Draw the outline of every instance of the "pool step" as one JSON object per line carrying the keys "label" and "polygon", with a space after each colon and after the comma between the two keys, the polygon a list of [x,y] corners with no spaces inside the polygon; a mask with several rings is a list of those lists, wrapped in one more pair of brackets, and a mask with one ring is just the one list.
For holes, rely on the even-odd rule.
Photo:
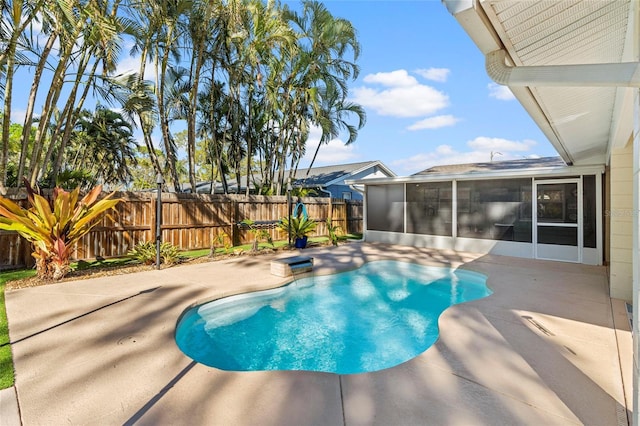
{"label": "pool step", "polygon": [[313,265],[313,258],[308,256],[292,256],[294,257],[282,258],[271,261],[271,274],[282,277],[286,277],[301,273],[312,271]]}

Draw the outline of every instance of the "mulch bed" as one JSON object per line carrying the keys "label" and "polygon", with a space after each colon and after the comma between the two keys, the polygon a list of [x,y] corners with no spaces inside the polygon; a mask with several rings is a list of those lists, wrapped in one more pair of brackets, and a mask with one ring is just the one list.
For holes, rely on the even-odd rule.
{"label": "mulch bed", "polygon": [[[10,281],[6,283],[5,291],[15,290],[25,288],[78,280],[94,278],[105,276],[112,276],[137,272],[155,269],[155,265],[141,265],[136,265],[100,266],[71,272],[62,279],[57,281],[49,281],[43,280],[35,276],[27,278]],[[209,262],[216,261],[242,256],[253,256],[269,254],[276,252],[276,249],[266,248],[262,248],[257,252],[245,251],[235,254],[217,255],[213,257],[205,256],[189,259],[179,264],[169,265],[161,265],[161,269],[176,267],[183,265]],[[289,250],[286,248],[281,248],[278,250]],[[314,246],[320,244],[314,243]]]}

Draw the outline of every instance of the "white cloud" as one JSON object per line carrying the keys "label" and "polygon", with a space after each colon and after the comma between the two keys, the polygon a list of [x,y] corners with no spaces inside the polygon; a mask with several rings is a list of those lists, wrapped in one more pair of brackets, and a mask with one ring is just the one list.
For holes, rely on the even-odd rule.
{"label": "white cloud", "polygon": [[489,83],[488,86],[489,93],[489,97],[494,98],[499,100],[503,100],[508,101],[516,99],[511,91],[508,86],[504,86],[493,83]]}
{"label": "white cloud", "polygon": [[12,123],[23,124],[26,116],[26,110],[23,109],[11,108],[11,112],[10,119]]}
{"label": "white cloud", "polygon": [[421,153],[408,158],[395,161],[391,163],[394,170],[399,174],[412,174],[426,169],[438,165],[459,164],[489,161],[487,154],[479,151],[459,152],[449,145],[440,145],[434,151],[427,153]]}
{"label": "white cloud", "polygon": [[468,146],[474,149],[490,152],[493,151],[528,151],[537,143],[533,140],[513,141],[501,138],[478,137],[466,143]]}
{"label": "white cloud", "polygon": [[450,155],[455,154],[456,151],[454,150],[452,146],[448,145],[440,145],[436,148],[435,152],[440,155]]}
{"label": "white cloud", "polygon": [[401,69],[389,72],[382,72],[374,74],[370,74],[364,77],[363,81],[367,83],[375,83],[391,87],[401,87],[414,86],[418,84],[417,80],[412,76],[410,76],[406,70]]}
{"label": "white cloud", "polygon": [[432,68],[434,67],[426,69],[419,69],[415,70],[415,73],[425,78],[433,81],[442,82],[446,82],[447,79],[450,72],[450,70],[446,68]]}
{"label": "white cloud", "polygon": [[434,129],[456,125],[455,124],[460,120],[452,115],[441,115],[427,118],[419,121],[413,124],[406,129],[410,130]]}
{"label": "white cloud", "polygon": [[309,133],[307,138],[306,147],[306,152],[304,156],[301,161],[308,159],[310,161],[312,158],[313,154],[319,143],[322,135],[322,131],[320,127],[310,124],[309,127]]}
{"label": "white cloud", "polygon": [[351,100],[366,108],[370,108],[380,115],[395,117],[419,117],[429,115],[449,106],[449,97],[444,93],[429,86],[419,83],[404,70],[400,70],[387,73],[370,74],[363,79],[368,83],[376,83],[389,87],[384,89],[369,87],[358,87],[352,90],[353,96]]}
{"label": "white cloud", "polygon": [[[140,57],[133,57],[128,53],[133,46],[133,41],[126,41],[122,50],[124,52],[122,57],[118,61],[115,73],[115,75],[138,73],[140,66]],[[155,81],[155,74],[149,61],[145,67],[144,78],[146,80]]]}
{"label": "white cloud", "polygon": [[437,146],[429,152],[418,154],[408,158],[395,161],[390,164],[399,175],[412,174],[437,165],[445,165],[486,162],[491,161],[491,155],[494,154],[494,161],[503,161],[523,158],[538,158],[539,156],[535,154],[524,154],[525,151],[529,151],[537,143],[532,140],[518,141],[511,141],[500,138],[478,137],[466,143],[468,150],[457,150],[453,146],[445,144]]}
{"label": "white cloud", "polygon": [[[324,165],[348,163],[358,158],[358,154],[353,144],[349,145],[345,145],[343,141],[339,139],[334,139],[328,143],[321,146],[314,163],[314,167]],[[301,163],[308,165],[313,157],[318,143],[308,144],[306,153]]]}
{"label": "white cloud", "polygon": [[[323,144],[320,148],[313,165],[315,167],[325,165],[347,163],[357,159],[359,155],[354,144],[349,145],[345,145],[341,139],[334,139],[327,144]],[[300,163],[300,168],[308,167],[312,159],[319,142],[322,133],[320,128],[316,126],[311,126],[306,146],[306,152]]]}

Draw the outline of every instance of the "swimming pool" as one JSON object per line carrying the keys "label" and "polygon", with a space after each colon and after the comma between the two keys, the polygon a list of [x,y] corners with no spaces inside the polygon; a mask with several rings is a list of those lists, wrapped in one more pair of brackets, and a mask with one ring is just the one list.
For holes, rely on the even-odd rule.
{"label": "swimming pool", "polygon": [[438,338],[438,316],[452,305],[489,296],[492,292],[486,285],[487,276],[471,271],[426,266],[396,261],[374,261],[366,264],[359,269],[327,276],[316,276],[299,279],[281,288],[229,297],[191,308],[182,315],[176,328],[175,339],[178,346],[187,356],[205,365],[230,371],[303,370],[348,374],[375,371],[392,367],[411,359],[428,349]]}

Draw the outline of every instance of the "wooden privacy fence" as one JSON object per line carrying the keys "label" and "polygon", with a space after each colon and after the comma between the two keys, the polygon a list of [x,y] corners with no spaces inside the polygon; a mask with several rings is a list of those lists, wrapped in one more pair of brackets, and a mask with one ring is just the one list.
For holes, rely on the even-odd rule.
{"label": "wooden privacy fence", "polygon": [[[259,196],[162,193],[162,241],[170,243],[184,250],[209,248],[213,245],[219,246],[222,239],[226,244],[239,245],[251,242],[253,237],[247,229],[237,225],[246,219],[274,224],[287,214],[288,204],[286,196]],[[105,218],[74,247],[73,259],[84,260],[100,257],[105,258],[123,256],[139,242],[155,241],[156,192],[123,192],[116,195],[123,201],[117,205],[116,212]],[[314,236],[328,235],[325,222],[328,217],[346,233],[361,233],[363,213],[362,201],[306,197],[292,199],[292,207],[299,201],[305,204],[309,218],[319,221]],[[13,232],[0,231],[0,269],[14,268],[33,265],[30,244]],[[270,225],[268,231],[274,240],[288,239],[287,234]],[[21,197],[14,195],[13,200]]]}

